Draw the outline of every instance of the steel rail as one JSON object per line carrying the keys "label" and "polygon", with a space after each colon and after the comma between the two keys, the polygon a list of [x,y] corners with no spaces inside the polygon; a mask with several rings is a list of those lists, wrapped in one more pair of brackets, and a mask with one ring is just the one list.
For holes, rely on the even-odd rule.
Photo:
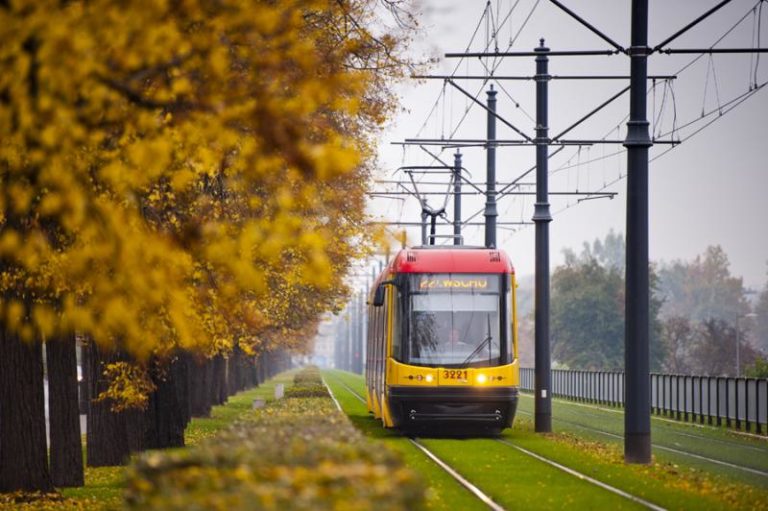
{"label": "steel rail", "polygon": [[491,509],[495,511],[504,511],[505,508],[496,503],[487,495],[474,485],[467,480],[423,445],[417,439],[409,437],[408,440],[419,449],[434,462],[456,480],[463,486]]}
{"label": "steel rail", "polygon": [[[494,511],[505,511],[505,508],[496,503],[486,494],[462,476],[454,469],[447,464],[414,438],[408,436],[408,440],[426,455],[430,459],[466,489],[490,508]],[[367,404],[364,398],[338,378],[333,378],[357,399],[363,403]],[[340,410],[342,410],[328,385],[327,388]]]}

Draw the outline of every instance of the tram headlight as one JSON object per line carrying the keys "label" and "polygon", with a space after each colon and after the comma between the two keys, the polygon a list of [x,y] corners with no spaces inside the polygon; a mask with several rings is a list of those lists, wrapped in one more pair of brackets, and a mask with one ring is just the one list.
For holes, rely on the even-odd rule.
{"label": "tram headlight", "polygon": [[487,380],[487,376],[481,373],[476,376],[476,380],[478,384],[485,384]]}
{"label": "tram headlight", "polygon": [[425,380],[427,383],[431,383],[433,380],[433,376],[432,374],[428,374],[425,376]]}

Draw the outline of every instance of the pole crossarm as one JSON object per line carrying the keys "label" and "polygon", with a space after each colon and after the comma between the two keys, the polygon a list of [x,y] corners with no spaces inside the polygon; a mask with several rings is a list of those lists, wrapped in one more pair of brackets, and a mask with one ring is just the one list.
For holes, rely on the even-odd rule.
{"label": "pole crossarm", "polygon": [[[395,185],[403,183],[399,180],[390,180],[378,179],[371,182],[378,184],[393,184]],[[497,186],[504,186],[512,184],[517,184],[521,186],[533,186],[536,184],[532,182],[517,183],[497,182]],[[446,182],[440,181],[423,181],[423,180],[418,183],[421,185],[435,185],[444,186]],[[480,186],[484,184],[465,180],[465,182],[471,186]],[[465,169],[462,167],[463,170],[467,170]]]}
{"label": "pole crossarm", "polygon": [[[509,57],[535,57],[539,53],[532,51],[504,52],[493,51],[495,52],[475,52],[453,53],[445,53],[444,58],[486,58]],[[547,56],[565,56],[569,57],[586,56],[614,56],[624,53],[617,50],[564,50],[560,51],[550,51]]]}
{"label": "pole crossarm", "polygon": [[495,112],[490,110],[486,105],[479,101],[471,94],[451,80],[447,78],[446,82],[451,85],[473,101],[475,103],[479,105],[490,114],[517,133],[523,137],[526,141],[531,142],[532,138],[519,129],[511,123]]}
{"label": "pole crossarm", "polygon": [[[627,140],[609,139],[562,139],[557,141],[557,143],[565,145],[588,145],[611,144],[625,144]],[[678,139],[669,139],[659,140],[653,139],[651,143],[662,145],[677,145],[683,142]]]}
{"label": "pole crossarm", "polygon": [[[595,192],[563,191],[565,192],[548,192],[549,195],[572,196],[615,196],[618,192],[605,192],[601,191]],[[371,196],[396,196],[409,195],[414,196],[413,192],[407,191],[370,191],[365,194]],[[533,191],[529,192],[508,192],[503,193],[506,196],[532,196],[537,194]],[[486,192],[480,191],[463,191],[461,192],[450,192],[451,194],[470,195],[478,196],[479,195],[486,195]],[[445,192],[420,192],[419,195],[427,195],[440,196],[445,195]]]}
{"label": "pole crossarm", "polygon": [[[470,147],[474,146],[481,147],[492,145],[497,146],[515,147],[520,146],[536,146],[535,142],[529,142],[521,140],[512,140],[496,139],[492,140],[480,139],[407,139],[401,142],[390,142],[394,145],[432,145],[448,147]],[[548,145],[572,146],[579,145],[618,144],[623,144],[626,140],[612,139],[552,139]],[[675,145],[682,142],[676,139],[668,140],[653,140],[654,144],[668,144]],[[447,171],[437,170],[429,173],[446,173]]]}
{"label": "pole crossarm", "polygon": [[657,52],[662,48],[680,36],[723,7],[728,4],[732,0],[724,0],[719,3],[682,28],[655,46],[652,51]]}
{"label": "pole crossarm", "polygon": [[[403,142],[412,144],[421,143],[429,144],[442,143],[456,143],[485,144],[489,143],[487,139],[451,139],[429,138],[406,138]],[[493,140],[493,144],[506,144],[510,145],[515,144],[527,144],[531,141],[520,139],[497,139]],[[452,167],[444,167],[448,169]]]}
{"label": "pole crossarm", "polygon": [[[393,221],[370,221],[367,225],[382,225],[395,226],[414,227],[423,225],[419,222]],[[526,221],[522,221],[518,222],[498,222],[497,225],[502,226],[511,226],[532,225],[532,222]],[[485,222],[462,222],[462,226],[484,226]],[[440,225],[452,225],[452,222],[445,222]]]}
{"label": "pole crossarm", "polygon": [[444,166],[438,166],[422,165],[420,166],[403,166],[399,167],[396,171],[403,170],[409,171],[410,170],[419,170],[442,169],[451,169],[454,167]]}
{"label": "pole crossarm", "polygon": [[747,54],[752,53],[768,53],[768,48],[669,48],[657,50],[658,52],[666,55],[679,54],[739,54],[743,53]]}
{"label": "pole crossarm", "polygon": [[[411,78],[416,79],[453,80],[483,80],[508,81],[512,80],[521,81],[531,81],[537,78],[533,75],[521,75],[517,76],[503,75],[412,75]],[[629,80],[631,76],[625,75],[550,75],[549,80]],[[676,79],[677,75],[650,75],[647,79],[666,80]]]}

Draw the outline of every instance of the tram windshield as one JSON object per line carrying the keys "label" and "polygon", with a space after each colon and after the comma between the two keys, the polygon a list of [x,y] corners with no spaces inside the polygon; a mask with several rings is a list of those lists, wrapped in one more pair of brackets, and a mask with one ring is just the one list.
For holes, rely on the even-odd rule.
{"label": "tram windshield", "polygon": [[501,337],[501,274],[414,274],[409,276],[408,311],[410,325],[406,334],[407,346],[403,353],[406,363],[424,366],[457,367],[484,367],[500,364],[500,356],[504,343]]}

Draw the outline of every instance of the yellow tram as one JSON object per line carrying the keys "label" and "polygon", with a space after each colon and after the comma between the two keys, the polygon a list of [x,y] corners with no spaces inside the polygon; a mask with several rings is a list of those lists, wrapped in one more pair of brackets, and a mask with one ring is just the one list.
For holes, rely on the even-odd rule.
{"label": "yellow tram", "polygon": [[511,426],[517,408],[519,372],[514,269],[504,251],[484,248],[429,246],[401,250],[377,278],[369,299],[366,362],[367,409],[388,428],[408,429],[435,426],[457,426],[496,431]]}

